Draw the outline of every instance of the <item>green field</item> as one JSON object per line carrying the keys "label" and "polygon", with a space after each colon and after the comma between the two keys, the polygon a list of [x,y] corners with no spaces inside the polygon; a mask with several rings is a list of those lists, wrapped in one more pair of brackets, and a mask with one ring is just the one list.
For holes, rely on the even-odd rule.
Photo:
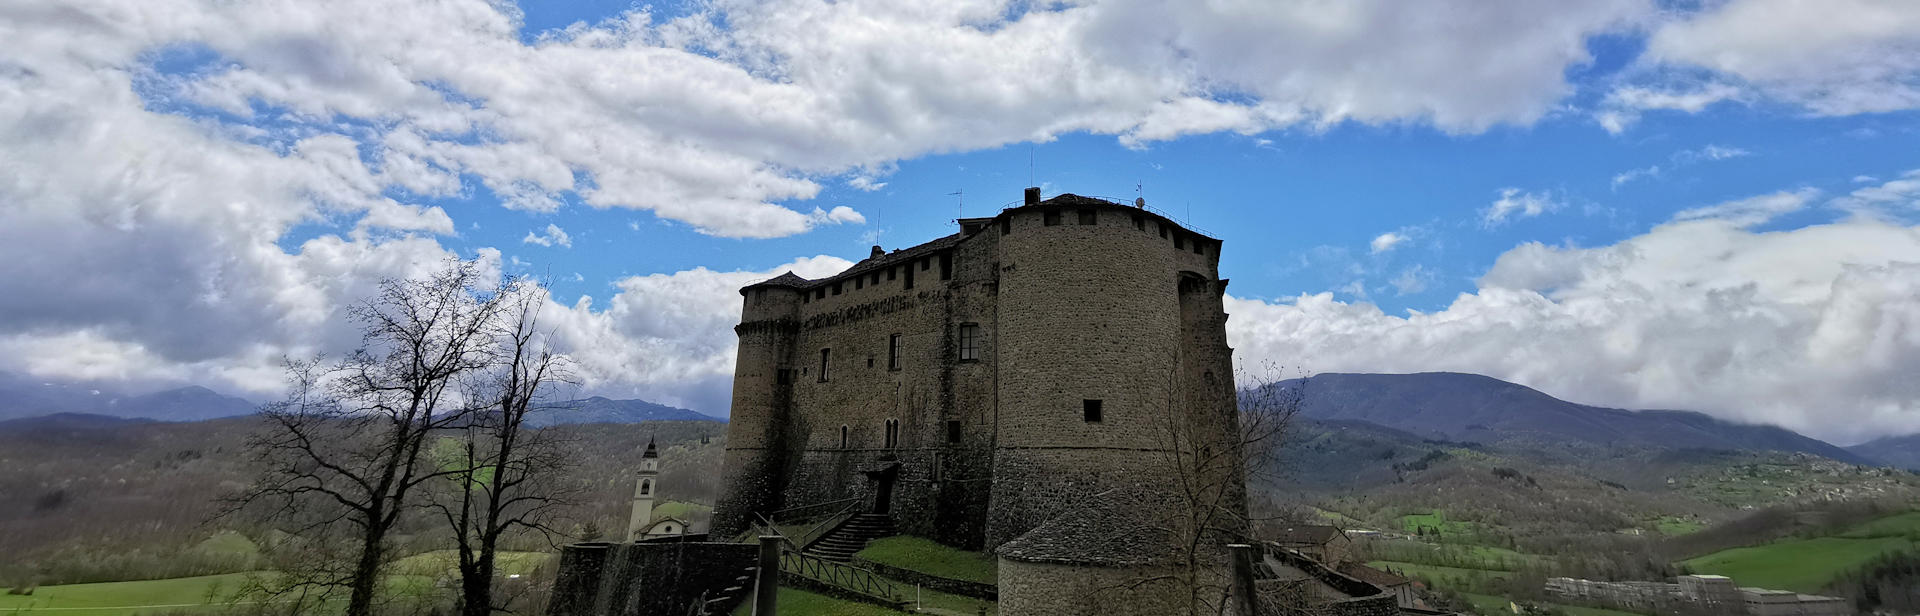
{"label": "green field", "polygon": [[1666,516],[1655,521],[1653,525],[1655,530],[1665,536],[1674,537],[1685,535],[1700,531],[1706,527],[1700,520],[1670,516]]}
{"label": "green field", "polygon": [[991,556],[950,547],[926,539],[902,535],[875,540],[859,553],[859,557],[879,563],[941,577],[993,584],[997,582],[997,563]]}
{"label": "green field", "polygon": [[0,614],[67,614],[77,616],[113,616],[219,607],[207,604],[209,597],[230,593],[242,586],[249,574],[226,574],[172,579],[45,586],[37,588],[31,596],[0,595]]}
{"label": "green field", "polygon": [[1729,549],[1688,560],[1683,563],[1696,573],[1708,573],[1730,576],[1739,585],[1812,593],[1818,592],[1838,575],[1863,565],[1884,553],[1920,547],[1920,512],[1907,512],[1861,524],[1832,537],[1786,540],[1758,546]]}
{"label": "green field", "polygon": [[1373,561],[1366,564],[1377,569],[1389,569],[1409,578],[1421,578],[1437,586],[1462,590],[1470,590],[1484,588],[1486,584],[1494,580],[1503,580],[1509,576],[1508,572],[1418,564],[1414,563],[1393,561]]}
{"label": "green field", "polygon": [[[442,576],[457,576],[457,553],[452,550],[439,550],[406,557],[393,563],[391,571],[398,575],[437,577]],[[496,568],[500,574],[526,574],[553,558],[553,554],[538,552],[499,552],[496,558]]]}
{"label": "green field", "polygon": [[1399,519],[1402,529],[1409,533],[1420,533],[1424,528],[1427,533],[1439,532],[1442,537],[1450,535],[1463,537],[1469,535],[1475,531],[1476,525],[1470,522],[1447,519],[1443,511],[1435,511],[1430,513],[1402,515]]}

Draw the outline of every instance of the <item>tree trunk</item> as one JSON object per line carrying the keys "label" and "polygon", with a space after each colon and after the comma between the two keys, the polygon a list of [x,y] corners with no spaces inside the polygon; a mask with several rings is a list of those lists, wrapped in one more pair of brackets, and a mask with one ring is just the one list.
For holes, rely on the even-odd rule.
{"label": "tree trunk", "polygon": [[379,581],[380,564],[383,558],[384,531],[371,526],[365,534],[361,555],[355,566],[350,583],[351,594],[345,616],[371,616],[374,597]]}

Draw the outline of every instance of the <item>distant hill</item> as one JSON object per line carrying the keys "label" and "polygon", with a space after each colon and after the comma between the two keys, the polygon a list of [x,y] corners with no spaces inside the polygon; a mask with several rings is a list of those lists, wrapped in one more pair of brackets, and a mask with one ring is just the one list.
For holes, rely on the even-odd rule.
{"label": "distant hill", "polygon": [[1691,411],[1636,411],[1590,406],[1564,401],[1527,387],[1481,375],[1454,373],[1382,374],[1329,373],[1281,382],[1277,387],[1304,388],[1301,414],[1317,419],[1364,421],[1430,438],[1486,443],[1521,442],[1570,442],[1616,447],[1642,447],[1801,452],[1859,465],[1874,462],[1857,453],[1775,426],[1736,424]]}
{"label": "distant hill", "polygon": [[589,398],[574,400],[557,406],[561,408],[537,412],[529,419],[529,423],[538,426],[593,423],[635,423],[645,421],[703,421],[722,422],[726,420],[687,409],[663,405],[637,399],[617,400],[597,396]]}
{"label": "distant hill", "polygon": [[220,394],[204,387],[190,386],[139,395],[132,395],[93,387],[86,384],[48,382],[0,372],[0,420],[62,413],[101,415],[126,418],[141,418],[165,421],[195,421],[252,414],[258,409],[254,403],[241,398]]}
{"label": "distant hill", "polygon": [[1910,435],[1885,437],[1847,448],[1852,453],[1881,462],[1887,465],[1920,471],[1920,433]]}

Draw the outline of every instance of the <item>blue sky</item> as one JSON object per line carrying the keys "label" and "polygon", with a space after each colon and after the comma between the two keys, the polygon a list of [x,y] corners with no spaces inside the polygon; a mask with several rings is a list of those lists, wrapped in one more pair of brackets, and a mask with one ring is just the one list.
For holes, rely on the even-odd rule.
{"label": "blue sky", "polygon": [[358,341],[340,311],[384,277],[418,275],[450,255],[548,280],[556,342],[577,360],[584,390],[726,413],[739,285],[790,269],[821,277],[865,256],[871,244],[900,248],[951,233],[955,216],[988,216],[1028,187],[1147,202],[1225,240],[1231,338],[1243,367],[1279,364],[1300,372],[1460,370],[1514,380],[1575,401],[1633,408],[1693,408],[1738,421],[1778,423],[1843,442],[1920,429],[1920,226],[1920,6],[1899,0],[1503,1],[1275,3],[722,0],[692,4],[442,2],[423,4],[87,0],[21,3],[0,10],[0,83],[0,171],[0,257],[20,272],[0,281],[0,370],[134,390],[193,383],[263,399],[278,392],[280,357],[350,350]]}

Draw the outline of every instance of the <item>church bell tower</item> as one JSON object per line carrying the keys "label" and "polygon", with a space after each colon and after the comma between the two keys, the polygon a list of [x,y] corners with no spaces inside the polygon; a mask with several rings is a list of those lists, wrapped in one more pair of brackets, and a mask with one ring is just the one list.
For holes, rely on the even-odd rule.
{"label": "church bell tower", "polygon": [[643,538],[651,522],[654,497],[657,487],[659,457],[654,440],[650,437],[647,447],[643,454],[641,464],[638,471],[629,525],[627,532],[627,541],[632,542]]}

